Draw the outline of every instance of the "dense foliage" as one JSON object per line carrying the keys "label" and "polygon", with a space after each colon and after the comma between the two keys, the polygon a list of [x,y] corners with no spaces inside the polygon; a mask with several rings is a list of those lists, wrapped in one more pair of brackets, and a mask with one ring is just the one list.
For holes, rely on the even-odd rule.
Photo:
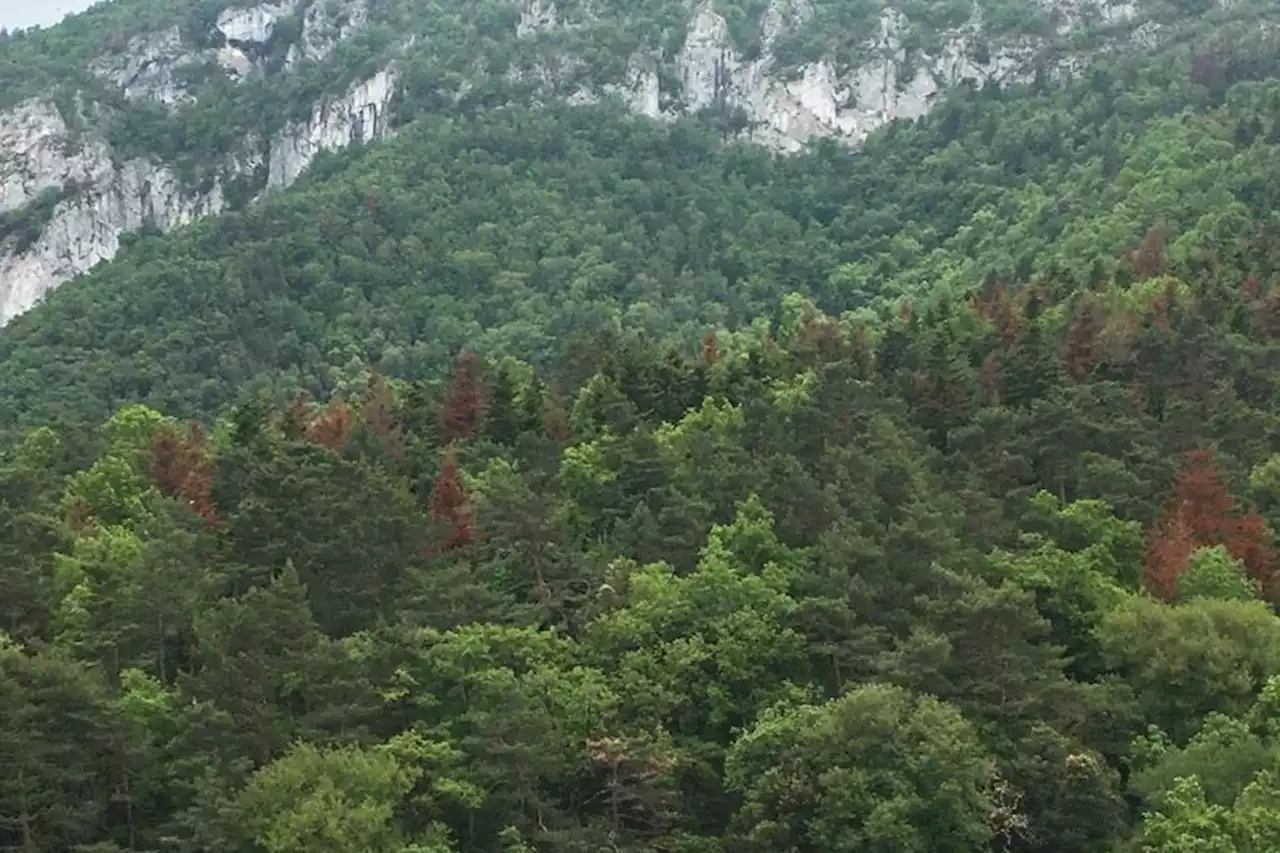
{"label": "dense foliage", "polygon": [[1280,630],[1270,529],[1280,512],[1275,395],[1247,366],[1274,358],[1268,296],[1145,278],[1113,309],[1096,293],[1062,303],[1034,288],[949,304],[878,330],[866,320],[829,318],[797,296],[786,299],[777,329],[707,335],[696,358],[609,336],[580,347],[543,378],[519,361],[459,357],[446,381],[406,383],[371,374],[326,403],[249,401],[204,429],[137,405],[122,407],[98,430],[38,427],[9,449],[0,465],[3,719],[0,842],[12,849],[421,850],[1094,851],[1129,840],[1145,851],[1179,851],[1208,832],[1229,850],[1269,850],[1276,816],[1274,701],[1280,686]]}
{"label": "dense foliage", "polygon": [[785,159],[745,144],[725,144],[716,123],[694,119],[663,127],[609,108],[491,107],[425,117],[388,144],[320,162],[304,185],[240,212],[166,236],[137,236],[115,262],[54,293],[41,311],[12,323],[0,338],[0,428],[67,418],[102,419],[119,400],[143,401],[173,415],[212,417],[246,386],[274,388],[281,401],[299,387],[320,398],[347,387],[369,363],[395,379],[436,376],[461,347],[547,366],[571,333],[626,329],[689,350],[707,327],[743,328],[759,316],[775,316],[783,294],[799,291],[830,312],[893,306],[897,298],[1042,279],[1064,291],[1130,277],[1128,255],[1149,234],[1161,264],[1192,281],[1207,268],[1230,288],[1251,273],[1266,281],[1272,268],[1263,243],[1241,243],[1277,206],[1273,175],[1280,157],[1280,94],[1275,43],[1253,40],[1226,54],[1212,44],[1142,62],[1098,66],[1070,84],[959,93],[918,123],[893,125],[856,153],[831,144]]}
{"label": "dense foliage", "polygon": [[[631,80],[634,62],[654,67],[662,78],[663,108],[679,112],[687,105],[678,61],[695,5],[687,0],[567,0],[534,6],[554,8],[558,26],[522,36],[518,24],[530,5],[520,0],[436,0],[425,14],[423,0],[291,0],[267,5],[276,19],[265,42],[230,43],[220,24],[228,14],[262,5],[258,0],[118,0],[97,5],[55,27],[0,35],[0,109],[32,97],[51,97],[71,128],[105,135],[117,157],[152,156],[173,166],[188,189],[209,189],[219,179],[228,187],[228,200],[238,206],[265,187],[266,171],[239,168],[266,151],[257,150],[293,120],[306,120],[316,103],[343,92],[394,60],[407,86],[399,95],[393,119],[397,124],[447,105],[484,105],[578,91],[600,93]],[[1058,54],[1087,55],[1149,37],[1154,24],[1169,38],[1232,20],[1253,31],[1259,19],[1280,18],[1274,0],[1246,0],[1222,6],[1191,0],[1153,0],[1073,3],[1070,26],[1060,9],[1030,0],[712,0],[711,8],[724,17],[732,44],[743,58],[759,58],[767,47],[774,76],[790,75],[815,58],[829,58],[842,74],[880,60],[889,61],[902,81],[910,80],[925,57],[939,57],[958,31],[967,33],[976,65],[987,67],[1002,48],[1032,52],[1051,63]],[[163,68],[166,107],[147,96],[148,76]],[[220,59],[217,51],[230,45],[254,68],[249,74]],[[882,44],[881,22],[893,20],[895,49]]]}
{"label": "dense foliage", "polygon": [[[1268,852],[1280,848],[1280,569],[1280,235],[1273,220],[1280,138],[1277,47],[1258,40],[1097,67],[1073,82],[956,93],[923,121],[893,126],[855,153],[827,144],[788,159],[726,140],[720,116],[661,126],[597,107],[463,105],[410,123],[394,142],[322,161],[300,186],[244,210],[165,235],[146,235],[0,333],[0,850],[444,853],[884,853]],[[20,237],[32,223],[13,216],[0,229]]]}

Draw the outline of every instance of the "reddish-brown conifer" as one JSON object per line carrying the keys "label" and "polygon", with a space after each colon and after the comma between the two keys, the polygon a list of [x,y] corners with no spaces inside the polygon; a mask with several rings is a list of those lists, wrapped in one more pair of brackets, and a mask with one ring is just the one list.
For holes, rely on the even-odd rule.
{"label": "reddish-brown conifer", "polygon": [[406,450],[405,438],[396,416],[394,398],[386,381],[380,374],[374,373],[369,377],[369,387],[361,406],[361,414],[366,425],[378,437],[384,452],[393,458],[400,459],[404,457]]}
{"label": "reddish-brown conifer", "polygon": [[309,395],[304,389],[297,392],[290,403],[281,414],[280,421],[282,431],[288,439],[296,441],[304,438],[312,415]]}
{"label": "reddish-brown conifer", "polygon": [[1164,596],[1171,595],[1192,551],[1198,547],[1222,546],[1243,565],[1247,573],[1266,591],[1272,590],[1275,559],[1269,543],[1269,532],[1264,521],[1256,513],[1238,514],[1234,500],[1225,487],[1213,450],[1203,449],[1188,453],[1175,483],[1175,493],[1160,522],[1150,531],[1144,573],[1150,592]]}
{"label": "reddish-brown conifer", "polygon": [[471,438],[479,432],[482,424],[486,396],[481,362],[474,353],[467,351],[459,355],[451,381],[440,411],[439,422],[443,437],[448,441]]}
{"label": "reddish-brown conifer", "polygon": [[355,418],[349,406],[341,394],[336,394],[330,401],[310,422],[306,429],[306,436],[309,441],[339,452],[347,445],[355,426]]}
{"label": "reddish-brown conifer", "polygon": [[78,536],[89,538],[96,536],[99,530],[97,522],[87,504],[82,499],[76,498],[67,509],[66,518],[69,529]]}
{"label": "reddish-brown conifer", "polygon": [[1262,284],[1256,275],[1250,274],[1244,280],[1241,285],[1241,290],[1249,301],[1255,301],[1261,298],[1262,294]]}
{"label": "reddish-brown conifer", "polygon": [[803,348],[816,351],[820,353],[830,353],[841,344],[841,337],[840,330],[837,324],[827,317],[818,315],[810,311],[803,316],[797,342]]}
{"label": "reddish-brown conifer", "polygon": [[457,467],[456,455],[450,451],[444,458],[440,473],[435,483],[428,508],[430,520],[435,523],[448,526],[448,532],[440,549],[447,551],[463,547],[474,541],[476,536],[475,520],[470,505],[469,499]]}
{"label": "reddish-brown conifer", "polygon": [[203,518],[210,527],[217,523],[212,496],[214,480],[212,463],[205,448],[206,440],[203,428],[199,423],[192,423],[184,436],[176,427],[167,424],[158,428],[152,438],[150,448],[149,472],[151,481],[160,493],[185,505]]}
{"label": "reddish-brown conifer", "polygon": [[1164,254],[1164,235],[1158,227],[1152,227],[1147,232],[1140,247],[1129,252],[1128,259],[1137,279],[1142,280],[1156,277],[1163,274],[1167,267],[1167,261]]}
{"label": "reddish-brown conifer", "polygon": [[1182,513],[1175,512],[1149,531],[1147,548],[1142,565],[1144,585],[1151,594],[1166,601],[1175,598],[1178,579],[1188,566],[1190,557],[1196,546],[1190,529]]}
{"label": "reddish-brown conifer", "polygon": [[983,361],[978,376],[979,384],[991,395],[997,395],[1004,373],[1002,361],[998,352],[989,352]]}
{"label": "reddish-brown conifer", "polygon": [[552,384],[546,397],[543,415],[543,426],[547,437],[556,442],[563,444],[568,443],[572,438],[572,431],[563,396],[556,384]]}
{"label": "reddish-brown conifer", "polygon": [[701,352],[704,363],[708,366],[713,366],[719,361],[720,353],[717,335],[713,329],[704,334],[701,344]]}
{"label": "reddish-brown conifer", "polygon": [[1223,62],[1215,49],[1207,51],[1199,51],[1193,54],[1189,74],[1189,81],[1195,84],[1210,87],[1221,83],[1224,75],[1224,69]]}
{"label": "reddish-brown conifer", "polygon": [[1254,310],[1255,322],[1261,331],[1269,337],[1280,337],[1280,289],[1273,284],[1263,296],[1254,303]]}
{"label": "reddish-brown conifer", "polygon": [[1102,327],[1091,300],[1086,296],[1078,302],[1072,320],[1065,337],[1063,357],[1064,370],[1069,376],[1078,381],[1084,378],[1095,365],[1095,346]]}

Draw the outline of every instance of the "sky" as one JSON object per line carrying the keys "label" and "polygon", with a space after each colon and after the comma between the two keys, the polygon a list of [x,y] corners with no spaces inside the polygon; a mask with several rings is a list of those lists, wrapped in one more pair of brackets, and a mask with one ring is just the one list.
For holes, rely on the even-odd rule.
{"label": "sky", "polygon": [[93,4],[97,0],[0,0],[0,26],[9,29],[17,29],[37,25],[45,26],[57,22],[66,14],[81,11]]}

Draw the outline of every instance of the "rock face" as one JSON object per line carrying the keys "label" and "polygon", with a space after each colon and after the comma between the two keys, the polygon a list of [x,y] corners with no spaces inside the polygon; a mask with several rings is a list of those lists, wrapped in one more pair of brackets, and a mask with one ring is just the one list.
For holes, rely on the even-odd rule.
{"label": "rock face", "polygon": [[[873,25],[877,34],[863,43],[864,62],[842,71],[833,58],[823,58],[796,68],[785,68],[772,51],[780,37],[804,23],[813,12],[805,0],[772,0],[761,21],[761,50],[751,59],[734,45],[727,22],[710,0],[699,0],[692,8],[683,46],[673,61],[679,92],[665,92],[651,57],[634,57],[624,80],[604,86],[599,94],[618,97],[632,109],[655,118],[708,109],[737,109],[749,123],[745,134],[763,144],[784,151],[797,151],[814,137],[833,137],[858,145],[872,131],[897,118],[912,119],[924,115],[938,94],[966,80],[981,86],[989,81],[1008,83],[1030,80],[1043,53],[1044,38],[1005,38],[993,51],[985,41],[978,12],[963,26],[944,34],[935,52],[909,54],[904,46],[910,27],[904,15],[887,7]],[[1118,27],[1135,15],[1130,0],[1103,1],[1082,10],[1083,4],[1055,6],[1058,36],[1066,35],[1084,15]],[[550,0],[525,0],[517,30],[525,39],[565,27]],[[579,91],[572,96],[580,100],[593,100],[598,93]]]}
{"label": "rock face", "polygon": [[30,307],[49,289],[115,255],[121,234],[150,225],[164,229],[222,210],[223,200],[219,189],[202,196],[184,196],[173,173],[161,165],[138,159],[113,164],[110,150],[101,141],[75,141],[57,109],[47,102],[27,101],[7,114],[0,128],[0,149],[6,158],[0,162],[0,211],[12,213],[33,202],[42,192],[70,188],[67,197],[57,204],[37,240],[23,251],[0,254],[0,322],[5,322]]}
{"label": "rock face", "polygon": [[272,142],[269,159],[268,189],[283,188],[294,182],[320,151],[338,149],[354,143],[367,143],[389,135],[388,108],[394,91],[395,71],[393,67],[381,71],[353,88],[341,99],[316,105],[308,121],[290,126]]}
{"label": "rock face", "polygon": [[[0,215],[22,216],[35,206],[43,192],[67,189],[41,226],[39,238],[27,245],[0,242],[0,324],[31,308],[46,292],[116,254],[123,234],[146,227],[165,230],[226,209],[223,184],[197,189],[186,186],[171,167],[154,158],[134,158],[117,163],[109,144],[92,133],[73,130],[51,99],[36,98],[0,114]],[[338,96],[314,104],[309,120],[289,124],[263,147],[251,139],[219,171],[230,179],[266,167],[268,190],[287,186],[303,173],[317,153],[383,137],[390,132],[388,117],[395,79],[395,67],[387,67]],[[253,74],[252,45],[267,43],[277,22],[294,11],[294,4],[277,4],[223,13],[216,24],[228,40],[224,46],[201,52],[184,51],[177,29],[131,40],[127,54],[106,59],[93,67],[98,76],[117,85],[128,98],[146,98],[176,108],[192,99],[177,83],[178,69],[213,59],[234,76]],[[335,23],[321,6],[310,7],[300,46],[291,49],[292,62],[324,57],[344,32],[348,33],[364,19],[363,3],[349,5],[345,23]]]}
{"label": "rock face", "polygon": [[[670,0],[686,11],[683,38],[666,46],[642,48],[627,59],[625,69],[585,85],[571,75],[582,64],[557,46],[557,36],[589,30],[599,19],[590,2],[576,0],[573,20],[561,15],[552,0],[514,0],[509,47],[551,45],[548,60],[510,75],[576,100],[619,99],[632,110],[656,119],[707,109],[737,114],[751,138],[783,151],[795,151],[815,137],[833,137],[855,145],[889,120],[921,116],[940,92],[965,80],[1005,82],[1028,78],[1044,52],[1045,38],[1013,37],[991,44],[976,6],[969,22],[940,34],[930,50],[908,49],[910,22],[889,6],[860,33],[857,62],[826,56],[800,65],[779,60],[779,44],[813,17],[810,0],[772,0],[758,24],[759,42],[752,51],[737,46],[714,0]],[[88,120],[69,121],[50,97],[30,99],[0,114],[0,324],[27,310],[51,289],[114,255],[123,234],[146,226],[165,230],[228,207],[228,181],[253,174],[262,192],[287,187],[301,175],[319,152],[376,140],[391,134],[390,107],[399,81],[395,62],[385,62],[344,91],[310,105],[309,117],[288,123],[265,139],[249,128],[241,146],[196,189],[157,157],[119,158],[95,127],[93,109],[81,112]],[[174,114],[197,102],[188,80],[211,69],[233,82],[313,71],[352,35],[374,23],[368,0],[280,0],[223,9],[197,47],[177,25],[133,37],[122,52],[100,57],[89,66],[94,76],[130,101],[157,103]],[[1152,38],[1151,25],[1132,22],[1137,12],[1129,0],[1049,0],[1057,39],[1085,20],[1123,30],[1125,39]],[[23,222],[26,239],[15,240],[4,222]],[[414,33],[402,34],[401,51],[414,49]]]}

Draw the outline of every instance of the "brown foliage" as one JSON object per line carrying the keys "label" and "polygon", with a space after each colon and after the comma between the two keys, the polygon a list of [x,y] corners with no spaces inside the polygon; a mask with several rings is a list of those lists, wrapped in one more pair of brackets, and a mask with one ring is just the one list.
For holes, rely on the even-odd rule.
{"label": "brown foliage", "polygon": [[385,453],[395,459],[403,459],[406,451],[406,440],[396,415],[394,398],[386,381],[381,375],[374,373],[369,377],[369,387],[361,406],[361,414],[366,425],[378,438]]}
{"label": "brown foliage", "polygon": [[704,362],[708,367],[713,366],[720,360],[720,351],[717,336],[715,330],[710,330],[703,336],[701,344],[701,354]]}
{"label": "brown foliage", "polygon": [[476,526],[468,495],[459,473],[455,453],[449,452],[444,459],[440,473],[435,483],[429,505],[429,517],[432,522],[448,526],[449,531],[440,549],[447,551],[463,547],[473,542],[476,537]]}
{"label": "brown foliage", "polygon": [[1066,333],[1063,354],[1063,366],[1067,375],[1078,381],[1086,377],[1097,362],[1097,344],[1103,325],[1090,299],[1086,296],[1078,301],[1071,324]]}
{"label": "brown foliage", "polygon": [[819,353],[829,354],[838,349],[843,342],[839,327],[836,323],[826,317],[820,316],[809,310],[803,318],[797,337],[797,342],[801,348],[815,351]]}
{"label": "brown foliage", "polygon": [[1138,280],[1153,278],[1163,274],[1167,268],[1167,261],[1164,254],[1164,235],[1158,227],[1152,227],[1147,232],[1140,247],[1129,252],[1127,258]]}
{"label": "brown foliage", "polygon": [[76,498],[67,509],[66,521],[69,528],[78,536],[87,538],[95,536],[98,532],[99,528],[90,508],[83,500]]}
{"label": "brown foliage", "polygon": [[459,355],[451,381],[440,411],[439,422],[442,433],[446,441],[461,440],[475,436],[481,429],[486,396],[481,362],[474,353],[468,351]]}
{"label": "brown foliage", "polygon": [[1152,303],[1152,310],[1156,325],[1163,331],[1168,333],[1171,329],[1171,323],[1168,310],[1177,302],[1177,292],[1171,281],[1164,288],[1154,299]]}
{"label": "brown foliage", "polygon": [[1128,397],[1135,412],[1144,413],[1148,410],[1149,400],[1147,390],[1143,384],[1137,380],[1132,380],[1128,386]]}
{"label": "brown foliage", "polygon": [[592,765],[602,777],[602,793],[606,799],[612,828],[616,831],[625,824],[643,833],[658,833],[668,821],[674,798],[673,792],[661,782],[678,766],[674,759],[655,750],[636,746],[619,737],[603,736],[587,740],[585,745]]}
{"label": "brown foliage", "polygon": [[1189,80],[1194,84],[1212,88],[1221,84],[1224,78],[1224,70],[1223,63],[1216,50],[1209,50],[1195,53],[1192,58],[1189,73]]}
{"label": "brown foliage", "polygon": [[206,441],[203,429],[199,423],[192,423],[184,435],[173,425],[165,425],[158,428],[153,436],[149,450],[149,473],[151,481],[160,493],[185,505],[205,519],[207,525],[214,526],[218,521],[213,505],[212,494],[214,479],[212,463],[205,448]]}
{"label": "brown foliage", "polygon": [[1178,579],[1188,566],[1190,556],[1197,547],[1189,525],[1183,513],[1175,512],[1148,532],[1148,546],[1143,562],[1143,580],[1148,592],[1162,599],[1170,600],[1175,597]]}
{"label": "brown foliage", "polygon": [[297,441],[305,437],[311,414],[310,395],[305,391],[299,391],[281,414],[281,430],[288,439]]}
{"label": "brown foliage", "polygon": [[972,309],[985,320],[994,324],[1003,344],[1009,346],[1015,339],[1023,324],[1023,306],[1018,298],[1010,294],[1003,285],[996,283],[987,291],[982,293],[976,292],[971,296]]}
{"label": "brown foliage", "polygon": [[1175,483],[1175,493],[1160,522],[1149,531],[1147,552],[1143,564],[1143,575],[1147,588],[1153,594],[1167,599],[1173,595],[1178,577],[1186,568],[1191,554],[1196,548],[1221,545],[1245,567],[1245,571],[1268,593],[1273,583],[1274,559],[1265,522],[1256,513],[1238,514],[1234,501],[1223,482],[1213,451],[1203,449],[1188,453]]}
{"label": "brown foliage", "polygon": [[306,438],[312,442],[336,451],[341,451],[349,441],[355,426],[355,417],[342,395],[338,394],[331,399],[328,405],[312,418],[305,430]]}
{"label": "brown foliage", "polygon": [[991,351],[983,360],[978,376],[978,380],[982,387],[991,395],[997,395],[1004,373],[1003,364],[999,354]]}
{"label": "brown foliage", "polygon": [[1262,286],[1260,281],[1256,275],[1250,274],[1244,280],[1241,285],[1241,289],[1248,300],[1255,301],[1261,298],[1262,294]]}
{"label": "brown foliage", "polygon": [[1262,297],[1254,301],[1253,305],[1255,322],[1259,329],[1270,338],[1280,337],[1280,288],[1272,285]]}

